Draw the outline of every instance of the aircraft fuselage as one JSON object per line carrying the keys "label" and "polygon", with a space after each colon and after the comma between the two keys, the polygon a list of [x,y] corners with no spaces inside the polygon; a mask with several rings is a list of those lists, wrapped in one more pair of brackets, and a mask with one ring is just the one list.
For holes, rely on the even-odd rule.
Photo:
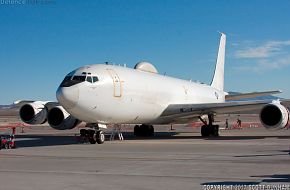
{"label": "aircraft fuselage", "polygon": [[[71,114],[75,117],[83,121],[90,123],[95,123],[110,124],[114,123],[123,124],[139,124],[144,123],[153,124],[164,123],[164,120],[160,120],[160,116],[167,107],[172,104],[190,104],[213,103],[225,102],[225,96],[224,92],[216,89],[208,85],[188,81],[162,75],[119,66],[101,64],[97,64],[79,68],[67,75],[68,84],[73,79],[81,79],[75,84],[63,85],[64,81],[57,91],[57,98],[60,104]],[[97,77],[98,81],[92,81],[93,77]],[[175,121],[165,121],[170,123]]]}

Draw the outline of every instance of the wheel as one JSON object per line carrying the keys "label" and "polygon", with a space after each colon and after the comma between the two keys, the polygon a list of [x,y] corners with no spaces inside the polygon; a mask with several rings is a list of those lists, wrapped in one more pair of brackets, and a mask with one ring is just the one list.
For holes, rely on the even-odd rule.
{"label": "wheel", "polygon": [[209,137],[210,135],[209,126],[207,125],[203,125],[201,128],[201,133],[202,137]]}
{"label": "wheel", "polygon": [[103,144],[105,141],[105,133],[104,135],[103,131],[99,130],[101,131],[97,131],[96,136],[96,142],[99,144]]}
{"label": "wheel", "polygon": [[212,135],[216,137],[220,136],[219,135],[219,125],[213,125],[212,128]]}
{"label": "wheel", "polygon": [[86,130],[89,142],[92,144],[96,144],[96,138],[95,131],[93,130]]}
{"label": "wheel", "polygon": [[219,135],[219,125],[203,125],[201,129],[201,133],[202,137],[207,137],[211,136],[218,137]]}
{"label": "wheel", "polygon": [[89,137],[89,140],[90,144],[96,144],[96,137],[95,136],[93,137]]}
{"label": "wheel", "polygon": [[80,132],[80,136],[85,137],[87,133],[87,130],[85,129],[81,129]]}
{"label": "wheel", "polygon": [[137,125],[135,125],[134,130],[134,135],[137,136],[144,137],[153,136],[154,134],[154,127],[152,125],[148,125],[142,124],[141,126]]}
{"label": "wheel", "polygon": [[135,125],[134,128],[134,135],[136,136],[140,136],[140,126],[139,125]]}
{"label": "wheel", "polygon": [[140,127],[141,131],[141,135],[144,137],[146,137],[153,136],[154,132],[154,127],[152,125],[148,125],[142,124]]}
{"label": "wheel", "polygon": [[95,131],[96,130],[87,130],[87,135],[89,138],[94,137]]}
{"label": "wheel", "polygon": [[154,136],[154,129],[153,125],[149,125],[148,128],[148,136]]}
{"label": "wheel", "polygon": [[154,136],[154,129],[153,125],[150,125],[149,129],[150,135],[150,136]]}
{"label": "wheel", "polygon": [[5,143],[4,147],[6,148],[4,149],[9,149],[9,147],[8,143]]}
{"label": "wheel", "polygon": [[147,132],[148,134],[148,125],[146,125],[142,124],[140,127],[140,131],[139,129],[140,132],[139,136],[144,137],[148,136]]}

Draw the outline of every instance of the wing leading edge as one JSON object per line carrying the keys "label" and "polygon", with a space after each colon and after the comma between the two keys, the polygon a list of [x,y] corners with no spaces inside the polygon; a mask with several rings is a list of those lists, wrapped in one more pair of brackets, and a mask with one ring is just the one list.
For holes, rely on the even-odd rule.
{"label": "wing leading edge", "polygon": [[225,96],[225,99],[226,101],[231,100],[238,100],[251,98],[255,98],[257,97],[271,95],[280,93],[283,91],[277,90],[275,90],[273,91],[256,92],[249,93],[235,94],[230,94]]}

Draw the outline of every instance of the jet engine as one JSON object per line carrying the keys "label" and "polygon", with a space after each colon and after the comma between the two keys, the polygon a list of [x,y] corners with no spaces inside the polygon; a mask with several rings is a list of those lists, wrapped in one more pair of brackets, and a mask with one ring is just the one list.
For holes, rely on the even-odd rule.
{"label": "jet engine", "polygon": [[46,122],[47,118],[47,109],[45,106],[46,102],[36,101],[35,102],[24,104],[20,109],[19,114],[22,121],[28,124],[42,124]]}
{"label": "jet engine", "polygon": [[77,126],[80,122],[79,120],[75,118],[67,112],[64,108],[60,106],[56,106],[49,110],[47,118],[48,120],[48,122],[52,128],[59,130],[63,130],[72,129]]}
{"label": "jet engine", "polygon": [[262,108],[261,112],[260,113],[260,120],[264,127],[268,129],[281,129],[287,126],[287,125],[289,121],[289,110],[278,102],[275,102],[268,104]]}

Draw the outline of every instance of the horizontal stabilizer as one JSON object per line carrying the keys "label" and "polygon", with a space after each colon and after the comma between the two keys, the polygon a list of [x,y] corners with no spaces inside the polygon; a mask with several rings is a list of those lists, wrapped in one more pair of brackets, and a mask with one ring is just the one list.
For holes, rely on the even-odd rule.
{"label": "horizontal stabilizer", "polygon": [[225,96],[225,100],[238,100],[252,98],[263,96],[265,96],[275,94],[281,93],[281,91],[279,90],[274,90],[276,91],[271,91],[259,92],[245,93],[239,94],[227,95]]}

